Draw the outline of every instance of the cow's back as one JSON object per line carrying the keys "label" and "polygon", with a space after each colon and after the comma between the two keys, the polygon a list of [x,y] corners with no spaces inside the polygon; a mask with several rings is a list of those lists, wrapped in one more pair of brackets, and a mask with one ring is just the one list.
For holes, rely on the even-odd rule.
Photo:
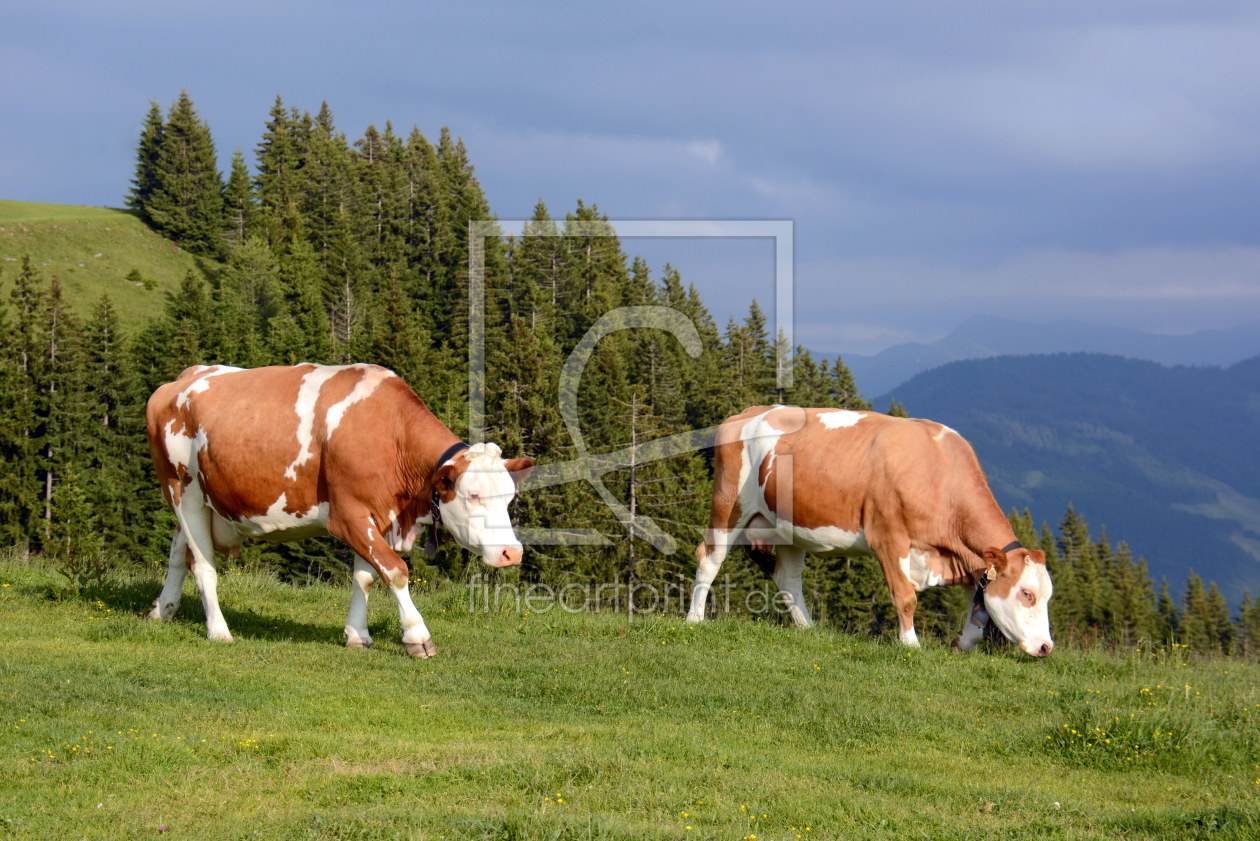
{"label": "cow's back", "polygon": [[[971,446],[952,429],[932,421],[892,417],[877,412],[782,407],[756,407],[730,419],[719,439],[718,467],[729,484],[733,479],[741,486],[740,500],[746,511],[755,501],[766,511],[788,516],[795,526],[810,529],[835,526],[852,532],[868,528],[877,515],[900,518],[910,524],[921,521],[925,528],[936,529],[939,519],[952,516],[947,509],[982,491],[978,505],[991,498]],[[779,497],[789,485],[792,489],[790,501]]]}
{"label": "cow's back", "polygon": [[[200,366],[186,370],[177,381],[157,388],[147,406],[147,427],[159,477],[165,485],[173,474],[182,480],[194,479],[217,510],[235,519],[261,517],[278,504],[288,511],[306,511],[327,500],[323,472],[339,446],[363,458],[394,451],[381,443],[391,434],[393,419],[390,379],[417,403],[418,399],[391,371],[370,365],[332,366],[300,365],[254,369]],[[357,461],[348,455],[338,461],[351,466]],[[364,442],[374,437],[378,440],[375,449]]]}

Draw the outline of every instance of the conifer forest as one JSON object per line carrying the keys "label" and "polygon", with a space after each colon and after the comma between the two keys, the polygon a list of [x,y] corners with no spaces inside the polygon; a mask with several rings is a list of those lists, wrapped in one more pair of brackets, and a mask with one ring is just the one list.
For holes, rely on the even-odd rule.
{"label": "conifer forest", "polygon": [[[112,566],[164,566],[174,523],[155,484],[144,429],[144,404],[152,390],[194,364],[376,363],[397,372],[456,435],[468,436],[469,222],[495,219],[462,141],[443,128],[437,139],[370,125],[353,141],[337,127],[326,103],[314,115],[275,99],[250,162],[238,149],[224,178],[210,130],[185,92],[165,111],[155,102],[143,120],[127,208],[199,261],[143,327],[125,331],[107,294],[86,313],[71,310],[56,274],[45,274],[29,259],[3,269],[8,293],[0,308],[0,545],[50,557],[68,576],[93,576]],[[792,386],[777,389],[778,343],[760,306],[750,301],[746,316],[719,324],[679,271],[628,255],[598,205],[581,201],[558,216],[539,201],[522,235],[484,238],[485,434],[510,457],[528,454],[544,466],[580,455],[559,411],[560,374],[566,359],[598,318],[617,307],[655,305],[679,311],[698,329],[704,351],[693,359],[673,335],[654,329],[621,330],[600,340],[584,371],[576,401],[585,447],[592,453],[616,451],[676,433],[709,427],[751,405],[778,403],[870,410],[841,359],[829,364],[796,347]],[[488,573],[559,586],[572,582],[649,582],[685,595],[695,571],[694,549],[707,525],[711,482],[710,455],[702,450],[630,466],[604,475],[604,484],[622,505],[671,534],[678,549],[667,555],[633,532],[585,481],[525,490],[512,505],[517,529],[563,527],[601,538],[572,545],[527,545],[520,573],[489,573],[450,542],[430,559],[418,547],[408,559],[419,587]],[[1192,573],[1185,582],[1153,582],[1140,555],[1142,535],[1116,540],[1070,507],[1066,512],[1010,512],[1016,534],[1026,546],[1045,550],[1055,587],[1050,609],[1056,641],[1085,646],[1188,646],[1197,652],[1254,656],[1260,649],[1260,601],[1247,594],[1233,613],[1215,585]],[[881,633],[894,622],[887,590],[874,560],[808,559],[805,590],[819,624],[855,632]],[[347,577],[350,550],[329,538],[280,545],[250,544],[239,562],[273,569],[286,580]],[[920,594],[919,634],[948,639],[961,627],[966,588],[950,587]],[[740,612],[754,590],[773,594],[773,584],[739,552],[723,568],[731,611]],[[683,598],[656,610],[686,611]]]}

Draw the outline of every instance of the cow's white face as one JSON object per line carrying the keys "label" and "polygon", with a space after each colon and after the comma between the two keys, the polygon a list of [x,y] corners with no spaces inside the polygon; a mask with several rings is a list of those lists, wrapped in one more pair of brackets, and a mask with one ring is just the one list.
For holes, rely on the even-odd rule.
{"label": "cow's white face", "polygon": [[507,507],[515,495],[516,482],[525,478],[533,466],[533,460],[526,458],[503,461],[498,445],[488,443],[474,445],[453,458],[438,471],[439,507],[441,520],[457,543],[464,548],[481,555],[484,562],[490,566],[504,567],[521,563],[522,547],[514,532]]}
{"label": "cow's white face", "polygon": [[997,578],[989,584],[984,593],[984,603],[989,616],[1006,637],[1019,645],[1025,653],[1038,657],[1047,656],[1054,648],[1049,626],[1048,605],[1053,589],[1044,560],[1044,554],[1039,550],[1028,550],[1020,547],[1005,555],[995,548],[984,552],[985,561],[995,566],[998,573]]}

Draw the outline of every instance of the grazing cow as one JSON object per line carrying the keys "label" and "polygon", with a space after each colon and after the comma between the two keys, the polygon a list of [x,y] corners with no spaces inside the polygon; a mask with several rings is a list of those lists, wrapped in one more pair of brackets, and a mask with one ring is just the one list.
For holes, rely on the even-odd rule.
{"label": "grazing cow", "polygon": [[710,528],[697,553],[699,565],[688,622],[703,621],[709,589],[731,545],[744,542],[763,561],[775,550],[774,578],[797,625],[812,625],[802,591],[802,572],[806,551],[822,557],[873,555],[882,567],[900,623],[900,640],[908,646],[918,646],[913,621],[917,592],[931,586],[966,583],[976,587],[969,619],[954,646],[969,651],[981,637],[988,617],[1029,655],[1045,656],[1053,650],[1046,607],[1052,591],[1043,552],[1021,546],[990,491],[972,448],[959,434],[936,422],[846,410],[759,406],[724,421],[717,435]]}
{"label": "grazing cow", "polygon": [[517,482],[533,468],[531,458],[504,461],[496,444],[463,444],[392,371],[373,365],[242,368],[197,365],[156,390],[146,405],[147,435],[160,486],[177,519],[166,583],[149,617],[168,620],[178,608],[184,578],[191,569],[204,604],[209,640],[232,641],[217,601],[214,549],[234,554],[247,537],[278,543],[323,534],[337,537],[356,552],[350,607],[345,629],[347,647],[371,647],[367,623],[367,594],[376,577],[383,578],[398,601],[405,649],[413,657],[431,657],[437,652],[423,619],[409,596],[407,566],[398,553],[409,551],[424,525],[429,525],[429,552],[436,551],[437,522],[443,522],[458,544],[478,554],[491,567],[519,564],[523,552],[507,513]]}

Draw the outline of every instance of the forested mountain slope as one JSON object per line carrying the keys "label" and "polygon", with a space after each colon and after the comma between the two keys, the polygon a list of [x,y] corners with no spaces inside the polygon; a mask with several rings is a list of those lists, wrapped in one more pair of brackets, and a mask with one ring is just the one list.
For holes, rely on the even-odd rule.
{"label": "forested mountain slope", "polygon": [[929,417],[952,426],[972,442],[1004,509],[1029,507],[1038,520],[1057,518],[1070,504],[1147,558],[1155,580],[1164,575],[1172,582],[1183,581],[1189,568],[1217,582],[1234,603],[1246,587],[1260,591],[1260,356],[1226,368],[1171,366],[1098,354],[1002,356],[952,363],[918,375],[874,402],[879,407],[893,398],[903,402],[912,416]]}

